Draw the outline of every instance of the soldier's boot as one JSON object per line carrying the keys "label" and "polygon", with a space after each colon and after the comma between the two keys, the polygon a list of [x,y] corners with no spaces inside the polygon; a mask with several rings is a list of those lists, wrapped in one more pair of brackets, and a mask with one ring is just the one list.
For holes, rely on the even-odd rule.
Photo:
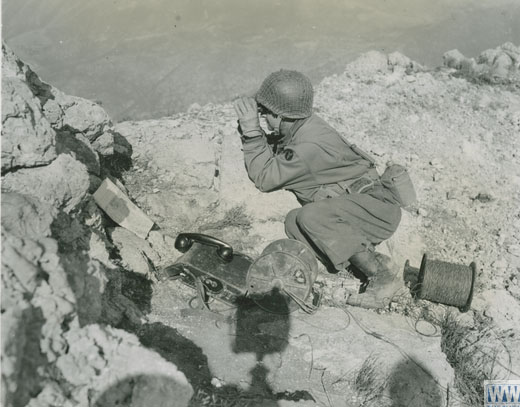
{"label": "soldier's boot", "polygon": [[404,285],[400,278],[392,271],[391,265],[391,261],[388,257],[378,253],[367,251],[351,256],[350,263],[365,275],[366,279],[361,288],[360,293],[350,294],[346,300],[346,304],[372,309],[379,309],[388,307],[390,303],[397,293]]}

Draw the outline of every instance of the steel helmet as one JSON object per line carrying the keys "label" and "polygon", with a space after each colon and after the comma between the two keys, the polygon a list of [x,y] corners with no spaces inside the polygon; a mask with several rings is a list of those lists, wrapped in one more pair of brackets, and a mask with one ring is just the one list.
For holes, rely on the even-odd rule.
{"label": "steel helmet", "polygon": [[287,70],[282,70],[272,73],[265,79],[256,95],[256,102],[283,118],[292,119],[299,119],[308,117],[312,114],[313,96],[313,88],[309,78],[297,71]]}

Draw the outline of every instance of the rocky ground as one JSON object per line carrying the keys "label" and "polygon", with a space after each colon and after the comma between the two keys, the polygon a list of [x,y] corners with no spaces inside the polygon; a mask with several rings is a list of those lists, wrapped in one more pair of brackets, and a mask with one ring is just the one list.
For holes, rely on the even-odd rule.
{"label": "rocky ground", "polygon": [[[406,260],[418,268],[423,253],[434,259],[460,264],[476,263],[477,278],[471,311],[462,314],[457,308],[413,298],[404,287],[386,310],[372,311],[344,306],[344,297],[359,284],[349,273],[329,274],[321,265],[316,285],[323,294],[322,306],[312,316],[298,310],[288,315],[269,314],[247,305],[231,309],[217,302],[210,304],[214,313],[189,307],[196,292],[176,281],[158,281],[158,272],[181,256],[173,242],[179,232],[201,232],[229,242],[235,250],[256,258],[271,241],[284,237],[283,222],[286,212],[299,205],[289,192],[259,193],[246,176],[232,105],[194,105],[185,113],[159,120],[112,123],[101,107],[85,100],[68,96],[41,82],[31,70],[5,49],[3,66],[2,221],[2,366],[3,404],[40,406],[63,405],[194,405],[455,406],[480,405],[482,379],[520,378],[520,205],[520,49],[507,43],[472,60],[453,50],[445,54],[445,67],[430,70],[399,54],[368,53],[346,67],[344,74],[327,78],[316,86],[316,111],[352,142],[374,155],[381,170],[389,159],[407,166],[417,188],[418,202],[405,213],[397,234],[377,249],[390,256],[399,275]],[[110,176],[157,225],[144,240],[106,218],[90,196],[105,176]]]}

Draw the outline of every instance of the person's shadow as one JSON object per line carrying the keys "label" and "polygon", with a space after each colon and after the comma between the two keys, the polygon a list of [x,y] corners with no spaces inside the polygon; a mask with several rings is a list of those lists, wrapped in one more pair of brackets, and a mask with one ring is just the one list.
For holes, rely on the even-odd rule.
{"label": "person's shadow", "polygon": [[276,289],[267,294],[240,298],[235,316],[235,337],[232,349],[236,353],[255,353],[257,363],[250,372],[251,378],[251,383],[248,393],[261,396],[264,400],[262,405],[277,406],[277,399],[291,399],[291,395],[274,393],[267,379],[269,371],[263,362],[265,355],[284,352],[288,344],[290,328],[290,319],[289,298]]}
{"label": "person's shadow", "polygon": [[391,407],[419,405],[426,407],[440,407],[445,405],[441,389],[433,377],[429,370],[420,363],[414,360],[404,359],[395,366],[390,376],[391,378],[388,383],[389,389],[389,394],[392,401]]}
{"label": "person's shadow", "polygon": [[[236,353],[255,353],[257,362],[250,372],[251,379],[249,388],[245,391],[235,384],[226,384],[219,388],[212,386],[211,381],[213,377],[210,369],[207,357],[201,348],[185,337],[174,328],[158,322],[135,326],[131,329],[139,338],[142,345],[157,352],[166,360],[174,364],[184,374],[193,388],[194,394],[189,403],[189,407],[199,407],[205,405],[205,395],[213,397],[215,401],[224,403],[235,400],[233,405],[264,406],[275,407],[279,405],[278,400],[289,400],[297,402],[301,400],[314,400],[311,394],[304,390],[275,393],[267,381],[269,371],[262,362],[266,355],[283,352],[288,345],[290,326],[289,299],[276,291],[266,296],[239,299],[235,313],[236,322],[233,326],[235,336],[231,349]],[[100,394],[93,405],[97,407],[128,406],[143,406],[166,407],[178,405],[175,398],[176,392],[181,391],[177,383],[170,378],[160,375],[136,374],[117,382]],[[126,281],[123,289],[128,296],[143,291],[138,279]],[[149,300],[152,293],[145,289],[142,294]],[[150,304],[145,300],[142,305],[146,309]]]}

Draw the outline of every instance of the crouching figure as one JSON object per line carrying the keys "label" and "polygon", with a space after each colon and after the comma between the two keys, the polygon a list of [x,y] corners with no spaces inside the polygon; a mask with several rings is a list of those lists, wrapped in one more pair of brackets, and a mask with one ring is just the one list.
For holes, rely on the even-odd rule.
{"label": "crouching figure", "polygon": [[[374,251],[374,246],[389,238],[397,230],[401,217],[401,208],[394,196],[382,183],[371,157],[347,141],[333,128],[313,112],[313,88],[309,79],[299,71],[281,70],[271,74],[264,80],[254,98],[245,97],[235,100],[234,105],[237,114],[246,168],[249,176],[259,190],[267,192],[283,189],[293,192],[302,206],[289,212],[284,223],[287,236],[305,243],[311,247],[330,272],[337,272],[351,265],[363,274],[360,293],[354,293],[347,298],[347,303],[368,308],[378,308],[386,306],[399,285],[398,279],[392,274],[388,258]],[[260,115],[265,118],[270,134],[265,132],[260,125]]]}

